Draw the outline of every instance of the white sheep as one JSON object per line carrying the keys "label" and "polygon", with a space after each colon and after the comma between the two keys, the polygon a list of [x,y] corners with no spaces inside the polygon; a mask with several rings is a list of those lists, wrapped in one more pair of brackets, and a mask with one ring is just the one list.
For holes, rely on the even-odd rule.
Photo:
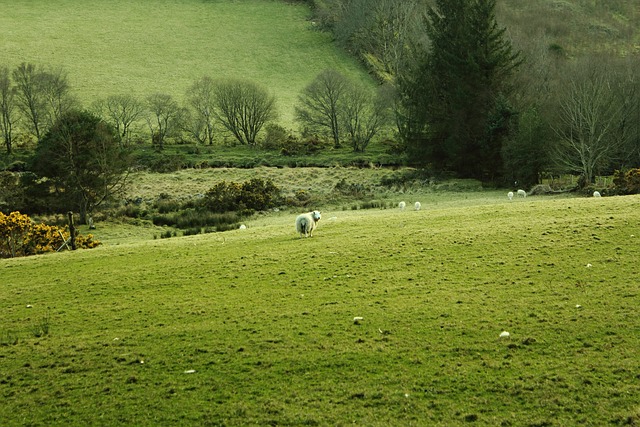
{"label": "white sheep", "polygon": [[512,200],[514,196],[514,193],[510,191],[511,192],[508,192],[507,196],[509,200]]}
{"label": "white sheep", "polygon": [[403,201],[401,201],[398,206],[399,206],[399,208],[402,212],[405,209],[406,205],[407,204]]}
{"label": "white sheep", "polygon": [[321,219],[321,215],[319,211],[314,211],[308,213],[302,214],[297,217],[295,222],[297,231],[300,235],[300,237],[312,237],[312,234],[315,229],[317,225],[317,222]]}
{"label": "white sheep", "polygon": [[593,193],[593,197],[601,197],[601,195],[599,191],[594,191]]}
{"label": "white sheep", "polygon": [[415,210],[418,211],[421,209],[421,203],[417,201],[414,206]]}
{"label": "white sheep", "polygon": [[517,191],[517,195],[520,197],[526,198],[527,196],[527,194],[525,190],[520,189],[518,190]]}

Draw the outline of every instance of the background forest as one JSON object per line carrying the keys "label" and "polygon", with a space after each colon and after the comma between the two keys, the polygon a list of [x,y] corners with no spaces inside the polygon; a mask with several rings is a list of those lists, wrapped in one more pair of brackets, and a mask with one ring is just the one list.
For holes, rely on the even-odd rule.
{"label": "background forest", "polygon": [[[451,30],[439,45],[434,21],[449,16],[471,16],[464,9],[464,2],[367,0],[319,0],[312,2],[322,26],[330,29],[339,43],[362,60],[380,81],[403,87],[400,91],[405,96],[413,90],[424,89],[419,97],[426,100],[450,79],[453,86],[465,86],[445,115],[437,118],[432,127],[445,126],[445,133],[454,133],[459,121],[470,122],[485,114],[483,129],[459,137],[467,142],[482,138],[481,133],[492,135],[489,144],[470,151],[463,140],[455,143],[461,148],[453,151],[455,160],[446,165],[446,156],[428,155],[428,148],[435,141],[417,142],[416,155],[427,153],[422,163],[436,160],[435,169],[451,167],[459,174],[484,180],[503,179],[505,183],[519,182],[528,186],[538,182],[543,174],[570,173],[582,176],[586,185],[598,174],[611,174],[613,170],[637,166],[640,159],[638,69],[640,9],[637,2],[613,1],[474,1],[494,9],[495,16],[486,15],[483,21],[494,28],[464,24],[457,34]],[[512,49],[504,55],[517,54],[510,60],[513,70],[494,77],[493,83],[501,86],[487,100],[482,93],[489,84],[474,88],[465,81],[472,72],[474,58],[463,56],[473,49],[467,42],[482,37],[477,31],[488,33],[510,45]],[[431,69],[419,69],[421,61],[435,51],[445,52],[443,59]],[[427,111],[437,110],[445,99],[440,92]],[[456,75],[456,62],[472,66],[462,75]],[[473,99],[480,100],[465,117],[455,116],[473,103]],[[485,168],[473,170],[474,164],[484,157]],[[437,13],[429,13],[428,8],[434,8]]]}

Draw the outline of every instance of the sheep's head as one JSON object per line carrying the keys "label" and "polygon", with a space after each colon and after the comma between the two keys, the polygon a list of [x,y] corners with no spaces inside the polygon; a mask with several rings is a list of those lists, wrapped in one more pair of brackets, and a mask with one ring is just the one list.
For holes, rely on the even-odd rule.
{"label": "sheep's head", "polygon": [[313,219],[317,222],[321,219],[321,215],[319,211],[313,211],[312,214]]}

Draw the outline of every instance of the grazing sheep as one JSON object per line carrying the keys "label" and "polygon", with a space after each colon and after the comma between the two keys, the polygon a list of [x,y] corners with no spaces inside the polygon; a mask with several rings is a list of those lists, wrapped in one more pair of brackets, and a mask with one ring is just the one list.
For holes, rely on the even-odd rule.
{"label": "grazing sheep", "polygon": [[594,191],[593,196],[594,197],[601,197],[601,196],[600,192],[596,191]]}
{"label": "grazing sheep", "polygon": [[297,217],[295,222],[297,231],[300,235],[300,237],[312,237],[312,234],[315,229],[317,225],[317,222],[321,219],[321,215],[319,211],[314,211],[308,213],[302,214]]}
{"label": "grazing sheep", "polygon": [[421,208],[421,203],[419,202],[415,202],[415,203],[414,207],[416,211],[419,211]]}
{"label": "grazing sheep", "polygon": [[521,189],[518,190],[517,191],[517,195],[520,197],[526,198],[527,194],[526,191],[525,191]]}
{"label": "grazing sheep", "polygon": [[403,201],[401,201],[398,206],[399,206],[400,210],[403,211],[405,209],[406,205],[407,204]]}
{"label": "grazing sheep", "polygon": [[509,200],[512,200],[514,196],[514,193],[510,191],[511,192],[508,192],[507,196]]}

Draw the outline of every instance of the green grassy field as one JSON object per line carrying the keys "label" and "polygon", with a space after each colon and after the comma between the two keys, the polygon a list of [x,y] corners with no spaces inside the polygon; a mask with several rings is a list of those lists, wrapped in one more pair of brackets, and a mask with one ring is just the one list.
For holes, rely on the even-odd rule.
{"label": "green grassy field", "polygon": [[139,1],[116,0],[111,2],[66,0],[52,2],[44,0],[0,0],[0,64],[13,68],[24,61],[43,66],[61,66],[68,72],[73,91],[87,107],[94,99],[122,93],[131,93],[141,98],[156,92],[168,93],[181,100],[186,89],[201,76],[246,78],[263,85],[276,95],[282,122],[288,125],[292,120],[294,103],[299,91],[324,69],[332,68],[358,79],[369,79],[353,58],[337,49],[328,34],[315,30],[309,18],[310,12],[306,5],[267,0],[221,1],[184,0],[180,1],[163,0]]}
{"label": "green grassy field", "polygon": [[640,421],[640,318],[638,314],[639,196],[594,199],[533,197],[508,202],[503,194],[489,192],[468,198],[462,193],[438,204],[424,197],[422,210],[327,210],[313,239],[298,239],[293,228],[294,214],[282,212],[253,219],[246,230],[170,239],[122,242],[108,239],[97,249],[0,261],[0,424],[5,425],[443,425],[563,426],[572,425],[637,425]]}

